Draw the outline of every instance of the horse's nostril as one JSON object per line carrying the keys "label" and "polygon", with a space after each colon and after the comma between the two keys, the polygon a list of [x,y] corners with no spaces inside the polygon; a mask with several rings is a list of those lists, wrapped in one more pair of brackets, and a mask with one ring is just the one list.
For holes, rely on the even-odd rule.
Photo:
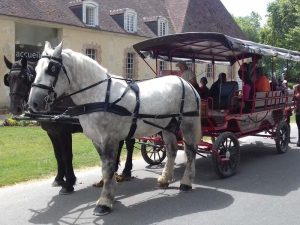
{"label": "horse's nostril", "polygon": [[33,103],[33,107],[36,108],[38,107],[38,104],[37,103]]}

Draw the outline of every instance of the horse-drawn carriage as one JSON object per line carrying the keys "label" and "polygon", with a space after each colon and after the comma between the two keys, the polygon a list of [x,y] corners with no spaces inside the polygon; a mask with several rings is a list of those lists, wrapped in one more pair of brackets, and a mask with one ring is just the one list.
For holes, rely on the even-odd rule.
{"label": "horse-drawn carriage", "polygon": [[[220,89],[216,95],[201,101],[201,120],[203,136],[211,137],[212,142],[202,140],[198,146],[197,155],[208,154],[212,156],[213,165],[217,173],[221,177],[227,177],[233,175],[238,168],[240,156],[239,143],[238,139],[247,136],[264,136],[275,140],[277,152],[282,153],[287,152],[290,136],[289,117],[294,106],[293,97],[294,91],[287,89],[284,91],[274,89],[268,92],[254,92],[251,100],[247,102],[250,106],[248,111],[244,111],[245,101],[243,94],[244,82],[244,77],[248,71],[245,67],[249,61],[252,67],[252,78],[258,76],[255,69],[258,65],[259,60],[264,56],[271,58],[273,64],[273,58],[277,57],[287,61],[285,71],[288,71],[289,67],[288,61],[300,61],[300,53],[288,50],[255,43],[230,37],[219,33],[184,33],[155,38],[141,42],[133,46],[142,59],[151,67],[147,59],[156,60],[155,69],[151,68],[158,78],[161,72],[159,65],[160,61],[168,61],[171,74],[173,70],[174,62],[183,61],[188,61],[192,63],[192,68],[195,69],[199,63],[212,63],[214,72],[215,65],[227,63],[230,69],[226,71],[231,72],[232,81],[220,85]],[[162,162],[166,156],[164,143],[160,136],[144,137],[140,138],[142,155],[147,163],[152,164],[158,164]],[[242,75],[241,87],[239,91],[236,80],[237,68],[240,68]],[[181,139],[178,143],[178,147],[182,146],[183,142]],[[284,74],[287,79],[288,75]],[[177,74],[175,70],[173,74]]]}
{"label": "horse-drawn carriage", "polygon": [[[199,96],[191,85],[183,79],[175,76],[171,76],[139,82],[135,82],[109,73],[106,69],[90,58],[72,50],[63,48],[62,43],[53,49],[50,43],[46,43],[43,54],[36,67],[36,77],[30,91],[28,103],[31,110],[37,113],[49,113],[52,106],[70,97],[76,106],[70,108],[61,115],[45,119],[74,122],[70,117],[77,116],[86,136],[91,139],[102,160],[102,172],[104,183],[101,195],[96,204],[94,215],[104,215],[111,212],[114,199],[114,172],[115,158],[119,141],[130,138],[141,138],[142,144],[142,153],[147,163],[160,163],[166,154],[168,156],[162,174],[158,179],[158,185],[165,189],[173,179],[173,172],[175,159],[178,146],[184,146],[187,159],[186,167],[180,183],[180,191],[188,191],[192,189],[192,184],[195,173],[195,154],[212,154],[214,166],[218,174],[223,177],[231,176],[235,173],[239,164],[240,155],[238,138],[250,135],[261,135],[260,132],[265,131],[267,136],[275,140],[278,152],[283,153],[287,151],[289,139],[289,126],[288,122],[289,114],[293,107],[293,91],[282,92],[274,91],[263,93],[256,93],[251,101],[251,112],[244,113],[244,94],[238,95],[236,81],[226,83],[217,95],[199,102]],[[244,41],[220,34],[214,33],[186,33],[151,39],[133,46],[144,60],[148,57],[156,59],[156,68],[158,68],[158,60],[165,60],[170,62],[172,72],[172,62],[183,60],[191,60],[194,64],[200,60],[210,61],[213,65],[219,62],[227,62],[231,65],[240,63],[249,58],[254,62],[254,68],[259,58],[264,55],[283,58],[289,60],[300,61],[300,53]],[[208,136],[217,139],[212,143],[201,140],[201,124],[203,136]],[[162,131],[164,141],[158,136],[152,137],[144,136],[155,134]],[[154,152],[154,156],[162,152],[162,156],[156,159],[151,157]],[[176,135],[180,128],[181,135],[176,143]],[[152,152],[148,152],[149,146]]]}

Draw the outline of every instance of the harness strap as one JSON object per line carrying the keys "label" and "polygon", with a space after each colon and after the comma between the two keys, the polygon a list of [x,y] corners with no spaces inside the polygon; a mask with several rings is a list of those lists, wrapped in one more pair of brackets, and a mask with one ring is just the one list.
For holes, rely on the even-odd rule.
{"label": "harness strap", "polygon": [[43,84],[38,84],[34,83],[30,86],[34,87],[38,87],[39,88],[48,90],[50,92],[54,92],[54,91],[53,87],[48,86]]}
{"label": "harness strap", "polygon": [[124,107],[110,103],[101,102],[97,102],[95,103],[90,103],[73,107],[68,108],[64,113],[64,115],[77,116],[81,115],[95,112],[99,112],[103,111],[104,112],[108,112],[116,114],[122,116],[130,116],[133,114]]}
{"label": "harness strap", "polygon": [[137,121],[139,112],[140,104],[139,87],[135,82],[129,84],[130,88],[135,92],[136,96],[136,104],[133,113],[132,123],[128,134],[126,139],[131,139],[135,132],[137,127]]}
{"label": "harness strap", "polygon": [[107,73],[108,78],[106,79],[108,79],[106,92],[105,99],[105,103],[104,101],[105,105],[105,111],[107,111],[109,104],[110,95],[111,83],[111,78]]}
{"label": "harness strap", "polygon": [[89,89],[101,84],[102,83],[107,81],[112,78],[107,74],[108,76],[108,78],[103,80],[101,80],[98,82],[88,86],[84,88],[74,92],[70,94],[61,96],[57,98],[54,102],[54,104],[56,104],[66,98],[70,97],[74,95],[82,92]]}
{"label": "harness strap", "polygon": [[179,115],[176,127],[176,132],[178,131],[182,120],[184,104],[185,92],[185,88],[182,78],[178,77],[181,83],[182,89],[181,101],[180,108],[180,115]]}

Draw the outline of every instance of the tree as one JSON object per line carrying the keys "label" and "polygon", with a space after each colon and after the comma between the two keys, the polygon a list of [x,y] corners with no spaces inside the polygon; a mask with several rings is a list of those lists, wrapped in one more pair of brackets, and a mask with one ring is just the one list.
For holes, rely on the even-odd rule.
{"label": "tree", "polygon": [[[267,10],[269,14],[268,20],[266,25],[262,28],[261,33],[261,40],[263,43],[278,47],[280,47],[297,51],[300,51],[300,0],[276,0],[269,4]],[[294,63],[292,62],[289,67],[290,71],[290,76],[295,82],[298,78],[298,74],[300,74],[300,63]],[[284,65],[282,62],[282,68]]]}
{"label": "tree", "polygon": [[260,42],[260,34],[261,26],[260,21],[262,20],[261,16],[257,13],[255,12],[251,12],[250,16],[240,17],[234,17],[235,20],[245,34],[249,39],[250,40],[254,42]]}

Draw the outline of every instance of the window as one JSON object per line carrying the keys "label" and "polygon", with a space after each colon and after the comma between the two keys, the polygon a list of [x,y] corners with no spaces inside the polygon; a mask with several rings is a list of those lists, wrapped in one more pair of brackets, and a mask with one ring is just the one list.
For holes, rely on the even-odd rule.
{"label": "window", "polygon": [[159,18],[158,21],[158,36],[163,36],[168,35],[168,23],[167,19],[163,18]]}
{"label": "window", "polygon": [[87,25],[91,25],[91,26],[95,25],[95,8],[91,7],[86,7],[86,23]]}
{"label": "window", "polygon": [[137,31],[137,15],[135,11],[128,9],[127,8],[124,14],[124,29],[128,32],[133,33]]}
{"label": "window", "polygon": [[207,69],[206,74],[207,72],[207,77],[212,77],[213,75],[213,66],[210,62],[208,65],[207,63]]}
{"label": "window", "polygon": [[97,26],[98,24],[98,4],[92,1],[83,1],[83,21],[86,25],[91,26]]}
{"label": "window", "polygon": [[134,53],[127,53],[126,58],[126,63],[125,67],[126,71],[126,78],[131,78],[131,80],[134,76],[134,55],[135,57]]}
{"label": "window", "polygon": [[86,48],[86,55],[94,60],[98,59],[97,58],[97,53],[96,49],[92,49],[88,48],[87,50]]}
{"label": "window", "polygon": [[166,62],[164,61],[159,61],[159,71],[163,71],[166,70]]}

